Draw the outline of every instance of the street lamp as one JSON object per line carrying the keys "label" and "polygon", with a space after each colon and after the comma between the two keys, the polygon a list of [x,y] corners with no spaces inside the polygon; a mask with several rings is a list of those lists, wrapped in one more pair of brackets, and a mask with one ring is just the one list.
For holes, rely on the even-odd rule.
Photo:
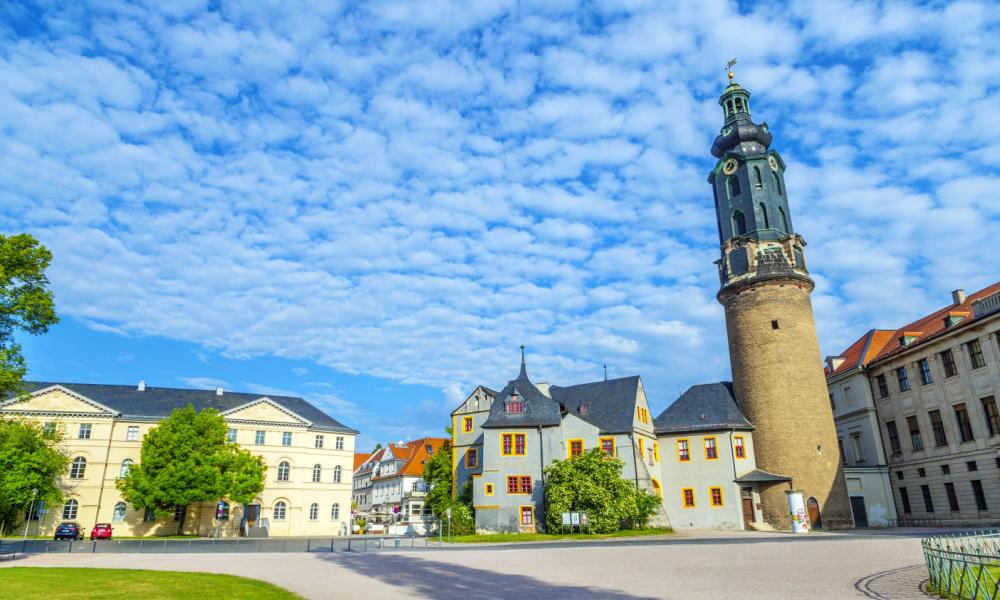
{"label": "street lamp", "polygon": [[26,542],[28,530],[34,506],[35,499],[38,492],[37,488],[32,488],[32,497],[26,517],[26,522],[23,536],[22,551],[23,553],[26,546]]}

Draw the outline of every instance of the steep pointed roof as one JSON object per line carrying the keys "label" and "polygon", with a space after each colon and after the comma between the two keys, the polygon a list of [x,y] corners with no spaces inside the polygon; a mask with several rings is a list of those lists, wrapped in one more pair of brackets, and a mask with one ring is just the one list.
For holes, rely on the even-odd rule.
{"label": "steep pointed roof", "polygon": [[671,433],[736,429],[741,430],[752,430],[753,426],[745,417],[736,400],[731,382],[718,382],[718,383],[695,385],[688,389],[685,393],[654,419],[654,429],[656,433]]}
{"label": "steep pointed roof", "polygon": [[[527,375],[523,347],[519,376],[510,381],[497,395],[491,407],[489,415],[481,427],[488,428],[555,426],[561,423],[561,413],[559,403],[545,395],[531,382]],[[524,404],[522,413],[512,413],[507,411],[508,402],[515,396]]]}

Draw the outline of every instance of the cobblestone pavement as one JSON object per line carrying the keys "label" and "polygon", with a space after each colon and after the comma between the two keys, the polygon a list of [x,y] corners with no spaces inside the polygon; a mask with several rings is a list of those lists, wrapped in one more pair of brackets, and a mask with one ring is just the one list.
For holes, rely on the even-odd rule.
{"label": "cobblestone pavement", "polygon": [[927,598],[920,587],[926,576],[918,537],[899,535],[812,534],[805,536],[752,532],[723,534],[705,532],[679,534],[666,539],[559,544],[476,547],[374,553],[252,554],[35,555],[0,563],[0,568],[17,565],[160,569],[228,573],[267,580],[310,598],[398,598],[421,597],[446,599],[531,598],[559,599],[698,598],[862,598],[891,599]]}

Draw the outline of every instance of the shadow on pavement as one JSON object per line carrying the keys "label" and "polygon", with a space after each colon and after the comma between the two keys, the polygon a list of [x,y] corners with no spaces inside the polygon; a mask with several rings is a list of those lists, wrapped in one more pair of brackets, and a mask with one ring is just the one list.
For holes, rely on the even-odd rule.
{"label": "shadow on pavement", "polygon": [[351,555],[340,554],[321,556],[326,560],[378,581],[400,587],[400,597],[417,596],[448,600],[470,600],[504,598],[532,598],[586,600],[609,599],[631,599],[642,598],[611,589],[568,585],[556,585],[531,577],[493,572],[425,559],[417,559],[398,554],[365,554]]}

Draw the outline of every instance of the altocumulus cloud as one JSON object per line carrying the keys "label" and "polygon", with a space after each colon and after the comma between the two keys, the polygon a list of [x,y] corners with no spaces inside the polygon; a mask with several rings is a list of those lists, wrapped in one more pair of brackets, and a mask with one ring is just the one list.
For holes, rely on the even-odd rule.
{"label": "altocumulus cloud", "polygon": [[[307,10],[276,2],[184,2],[5,5],[0,32],[0,228],[33,232],[56,252],[51,275],[63,313],[105,330],[166,336],[236,355],[272,355],[310,359],[340,370],[436,386],[451,400],[479,382],[496,386],[514,372],[518,342],[531,345],[533,372],[561,384],[599,377],[603,362],[616,374],[641,373],[662,404],[686,384],[728,376],[722,314],[714,299],[718,240],[706,174],[713,164],[707,151],[721,121],[716,100],[726,59],[739,56],[738,79],[755,93],[755,115],[770,122],[787,163],[790,197],[818,284],[815,300],[824,352],[835,353],[872,325],[893,326],[943,302],[949,288],[984,286],[998,275],[991,261],[998,229],[1000,35],[996,7],[984,2],[910,3],[833,1],[741,4],[712,0],[685,2],[436,2],[329,2]],[[357,408],[330,394],[331,406]]]}

